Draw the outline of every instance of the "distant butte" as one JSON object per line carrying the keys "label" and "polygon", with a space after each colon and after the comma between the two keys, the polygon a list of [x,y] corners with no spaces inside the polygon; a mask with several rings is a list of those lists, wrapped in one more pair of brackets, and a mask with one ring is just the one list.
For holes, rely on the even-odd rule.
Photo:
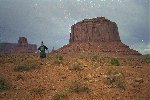
{"label": "distant butte", "polygon": [[0,53],[35,53],[33,52],[37,51],[37,45],[35,44],[29,44],[27,40],[27,38],[23,37],[19,37],[18,43],[0,43]]}
{"label": "distant butte", "polygon": [[70,35],[69,44],[68,44],[57,50],[57,52],[64,53],[75,53],[88,52],[105,53],[109,53],[125,55],[141,55],[138,51],[131,49],[126,45],[121,42],[119,34],[117,25],[116,23],[109,20],[104,17],[96,17],[98,18],[89,19],[85,19],[71,26],[71,31]]}

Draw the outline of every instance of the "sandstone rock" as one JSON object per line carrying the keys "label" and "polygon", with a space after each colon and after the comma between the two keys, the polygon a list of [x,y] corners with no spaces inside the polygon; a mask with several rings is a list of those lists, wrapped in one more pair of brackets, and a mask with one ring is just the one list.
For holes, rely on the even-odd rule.
{"label": "sandstone rock", "polygon": [[143,79],[144,78],[137,78],[136,77],[135,82],[142,83],[144,82]]}
{"label": "sandstone rock", "polygon": [[88,19],[86,19],[80,22],[79,22],[71,27],[70,42],[70,43],[73,42],[77,42],[81,41],[79,42],[92,41],[100,41],[98,42],[104,41],[109,42],[116,41],[120,41],[120,40],[117,24],[113,22],[109,21],[111,20],[106,19],[103,17],[99,17],[97,18],[86,20]]}
{"label": "sandstone rock", "polygon": [[70,35],[69,44],[66,45],[56,51],[56,52],[65,53],[81,53],[86,52],[90,53],[95,52],[100,53],[104,53],[127,55],[141,55],[138,51],[131,49],[126,45],[121,42],[119,34],[117,25],[116,23],[109,20],[104,17],[96,17],[98,18],[89,19],[85,19],[71,26],[71,31]]}
{"label": "sandstone rock", "polygon": [[18,43],[0,43],[0,53],[32,53],[36,51],[37,51],[37,47],[36,44],[29,44],[27,40],[27,38],[23,37],[19,37]]}
{"label": "sandstone rock", "polygon": [[28,43],[27,38],[23,37],[19,37],[18,44],[20,46],[28,46]]}

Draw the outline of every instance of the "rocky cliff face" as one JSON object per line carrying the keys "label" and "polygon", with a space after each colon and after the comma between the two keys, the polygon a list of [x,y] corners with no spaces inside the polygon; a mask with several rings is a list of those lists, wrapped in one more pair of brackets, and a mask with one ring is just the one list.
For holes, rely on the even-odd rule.
{"label": "rocky cliff face", "polygon": [[65,53],[71,53],[84,52],[88,52],[105,53],[129,55],[141,55],[138,51],[131,49],[126,45],[121,42],[119,34],[117,25],[116,23],[109,20],[104,17],[96,17],[98,18],[89,19],[85,19],[73,25],[72,24],[71,30],[69,44],[64,46],[58,50],[58,52]]}
{"label": "rocky cliff face", "polygon": [[37,46],[34,44],[29,44],[27,40],[27,38],[23,37],[19,37],[18,43],[0,43],[0,53],[32,53],[36,51],[37,51]]}
{"label": "rocky cliff face", "polygon": [[85,42],[89,41],[104,42],[102,41],[107,42],[120,41],[119,32],[118,33],[118,28],[115,22],[111,22],[110,20],[106,19],[103,17],[97,17],[99,18],[90,19],[86,19],[80,22],[79,22],[71,27],[70,42],[70,43],[73,42]]}

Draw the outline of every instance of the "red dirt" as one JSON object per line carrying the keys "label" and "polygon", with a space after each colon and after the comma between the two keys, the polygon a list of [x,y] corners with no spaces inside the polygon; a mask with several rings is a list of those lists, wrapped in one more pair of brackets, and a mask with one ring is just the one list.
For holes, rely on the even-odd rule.
{"label": "red dirt", "polygon": [[[39,63],[38,56],[36,55],[2,55],[0,58],[0,77],[4,78],[8,81],[11,86],[10,90],[0,92],[0,100],[52,100],[53,96],[57,93],[62,93],[70,87],[73,83],[76,80],[87,86],[91,90],[88,92],[82,92],[78,93],[72,92],[67,92],[67,96],[63,100],[140,100],[150,100],[150,62],[146,59],[150,58],[143,56],[126,56],[116,58],[121,62],[122,62],[120,66],[112,66],[109,61],[111,57],[105,56],[106,57],[98,56],[101,60],[93,61],[92,60],[93,55],[87,55],[85,54],[73,56],[69,55],[63,55],[63,61],[62,59],[63,64],[58,65],[58,64],[53,62],[57,60],[56,59],[55,54],[49,54],[47,61],[48,65],[39,65],[40,67],[36,69],[31,70],[22,72],[16,72],[13,70],[16,65],[16,62],[20,63],[22,61],[29,60],[35,63]],[[125,86],[125,90],[121,88],[114,87],[105,83],[107,83],[108,70],[114,71],[118,70],[123,72],[123,78]],[[73,65],[76,61],[81,64],[82,69],[81,71],[69,70]],[[44,88],[44,91],[40,94],[36,94],[32,92],[33,88]],[[23,81],[22,79],[17,80],[17,75],[21,75],[23,77]],[[145,59],[143,60],[137,60],[139,59]]]}

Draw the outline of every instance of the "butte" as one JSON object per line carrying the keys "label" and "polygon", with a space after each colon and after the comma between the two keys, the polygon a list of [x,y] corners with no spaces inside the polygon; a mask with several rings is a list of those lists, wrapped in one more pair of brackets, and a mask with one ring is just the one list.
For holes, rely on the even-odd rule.
{"label": "butte", "polygon": [[138,51],[128,48],[130,47],[121,42],[120,36],[119,35],[118,28],[116,23],[109,20],[104,17],[96,17],[98,18],[89,19],[85,19],[71,26],[71,31],[70,35],[69,44],[65,45],[61,48],[55,51],[57,52],[66,54],[83,53],[91,53],[108,54],[127,55],[141,55]]}

